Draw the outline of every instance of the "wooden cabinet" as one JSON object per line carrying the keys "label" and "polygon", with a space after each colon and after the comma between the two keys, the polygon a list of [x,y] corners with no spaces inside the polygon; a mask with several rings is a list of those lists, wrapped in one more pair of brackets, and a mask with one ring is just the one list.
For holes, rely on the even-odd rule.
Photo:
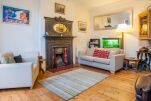
{"label": "wooden cabinet", "polygon": [[143,12],[140,14],[139,15],[139,39],[144,40],[151,40],[151,9],[150,9],[148,10],[147,10]]}
{"label": "wooden cabinet", "polygon": [[150,9],[148,11],[148,15],[149,21],[148,19],[149,25],[148,23],[149,28],[148,26],[149,30],[149,35],[151,39],[151,6]]}

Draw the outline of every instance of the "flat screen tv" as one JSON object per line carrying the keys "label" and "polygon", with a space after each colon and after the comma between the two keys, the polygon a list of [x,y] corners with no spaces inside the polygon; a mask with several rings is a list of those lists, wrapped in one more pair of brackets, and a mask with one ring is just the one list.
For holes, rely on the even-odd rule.
{"label": "flat screen tv", "polygon": [[120,38],[103,38],[102,40],[102,44],[103,48],[120,48],[121,47],[121,43]]}

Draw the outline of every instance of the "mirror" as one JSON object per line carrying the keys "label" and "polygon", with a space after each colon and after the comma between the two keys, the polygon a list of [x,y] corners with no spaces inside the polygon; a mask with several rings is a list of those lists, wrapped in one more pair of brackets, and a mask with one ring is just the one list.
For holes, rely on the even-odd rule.
{"label": "mirror", "polygon": [[132,19],[133,15],[132,13],[132,9],[128,9],[126,10],[112,14],[100,15],[94,17],[94,30],[103,30],[112,29],[116,29],[119,23],[120,24],[124,23],[126,24],[130,27],[132,27]]}
{"label": "mirror", "polygon": [[55,24],[53,27],[54,31],[58,33],[63,33],[67,32],[67,28],[64,24],[58,23],[60,24]]}

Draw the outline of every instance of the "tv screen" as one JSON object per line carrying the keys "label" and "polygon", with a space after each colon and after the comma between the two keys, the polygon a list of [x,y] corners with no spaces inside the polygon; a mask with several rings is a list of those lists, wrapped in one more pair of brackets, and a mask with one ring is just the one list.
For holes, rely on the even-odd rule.
{"label": "tv screen", "polygon": [[120,39],[118,38],[103,38],[102,40],[103,48],[120,48]]}

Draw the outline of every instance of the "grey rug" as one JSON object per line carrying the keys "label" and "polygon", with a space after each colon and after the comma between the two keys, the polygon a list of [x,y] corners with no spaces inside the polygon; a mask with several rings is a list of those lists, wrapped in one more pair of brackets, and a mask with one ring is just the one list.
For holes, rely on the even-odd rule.
{"label": "grey rug", "polygon": [[41,84],[50,91],[54,93],[59,96],[65,100],[68,100],[79,94],[85,90],[86,90],[96,84],[101,81],[107,77],[109,76],[105,74],[104,74],[91,71],[84,69],[79,69],[75,70],[65,73],[55,76],[42,80],[39,81],[40,83]]}

